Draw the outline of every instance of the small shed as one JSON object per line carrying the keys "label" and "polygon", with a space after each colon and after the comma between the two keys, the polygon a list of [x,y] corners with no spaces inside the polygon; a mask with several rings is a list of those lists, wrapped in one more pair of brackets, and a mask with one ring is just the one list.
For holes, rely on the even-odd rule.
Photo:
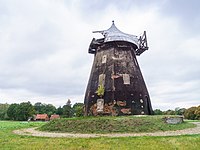
{"label": "small shed", "polygon": [[52,114],[54,115],[51,115],[50,120],[56,119],[60,119],[60,116],[56,114]]}
{"label": "small shed", "polygon": [[37,114],[35,120],[38,121],[49,121],[49,118],[47,114]]}

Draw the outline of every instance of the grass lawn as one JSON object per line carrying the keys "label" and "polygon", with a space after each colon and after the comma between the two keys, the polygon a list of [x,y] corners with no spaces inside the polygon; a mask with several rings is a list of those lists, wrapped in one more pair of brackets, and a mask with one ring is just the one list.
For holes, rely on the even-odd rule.
{"label": "grass lawn", "polygon": [[100,138],[56,138],[36,137],[16,135],[12,133],[12,129],[13,130],[21,128],[26,128],[43,125],[45,123],[38,123],[36,122],[32,123],[18,122],[4,121],[0,121],[0,149],[5,150],[13,149],[14,150],[27,150],[31,149],[36,150],[60,150],[64,149],[71,150],[80,150],[84,149],[95,150],[102,150],[106,149],[115,150],[132,150],[134,149],[163,150],[179,149],[184,150],[198,150],[200,146],[200,135],[189,135],[185,136],[167,137],[133,137],[111,138],[102,137]]}

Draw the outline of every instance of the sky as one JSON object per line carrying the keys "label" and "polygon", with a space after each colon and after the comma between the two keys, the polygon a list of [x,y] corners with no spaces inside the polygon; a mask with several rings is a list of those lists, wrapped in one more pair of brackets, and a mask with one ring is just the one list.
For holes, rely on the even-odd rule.
{"label": "sky", "polygon": [[141,69],[150,95],[153,109],[159,109],[163,110],[174,109],[177,107],[183,108],[187,108],[200,105],[200,18],[200,1],[196,0],[185,1],[179,0],[154,0],[150,1],[146,0],[109,0],[21,0],[0,0],[0,103],[19,103],[29,101],[33,104],[39,102],[56,105],[56,107],[63,106],[69,98],[73,103],[84,101],[84,96],[92,65],[94,56],[88,53],[88,47],[93,37],[97,38],[102,36],[91,32],[98,30],[105,30],[109,28],[114,20],[117,27],[122,31],[129,34],[140,35],[144,30],[147,31],[147,37],[149,50],[137,57]]}

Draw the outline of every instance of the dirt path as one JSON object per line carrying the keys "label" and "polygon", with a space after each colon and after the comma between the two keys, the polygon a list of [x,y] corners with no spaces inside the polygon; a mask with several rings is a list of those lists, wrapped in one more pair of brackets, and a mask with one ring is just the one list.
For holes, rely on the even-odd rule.
{"label": "dirt path", "polygon": [[23,135],[35,136],[44,137],[63,137],[72,138],[70,137],[79,138],[83,138],[100,137],[121,137],[138,136],[172,136],[183,135],[196,134],[200,134],[200,122],[192,122],[198,126],[194,128],[184,129],[185,130],[170,131],[161,132],[147,133],[121,133],[103,134],[83,134],[75,133],[77,134],[69,133],[62,133],[46,132],[35,130],[37,128],[30,128],[26,129],[16,130],[12,131],[16,134]]}

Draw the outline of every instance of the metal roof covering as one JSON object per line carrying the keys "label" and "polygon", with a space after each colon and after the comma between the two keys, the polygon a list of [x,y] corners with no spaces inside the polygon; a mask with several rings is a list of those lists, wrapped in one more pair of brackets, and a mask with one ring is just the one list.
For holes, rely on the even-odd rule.
{"label": "metal roof covering", "polygon": [[99,31],[95,31],[92,33],[101,33],[104,37],[104,42],[117,41],[126,41],[134,44],[138,47],[139,47],[138,43],[138,39],[137,36],[124,33],[117,28],[114,23],[114,21],[112,21],[112,24],[110,28],[106,30]]}

